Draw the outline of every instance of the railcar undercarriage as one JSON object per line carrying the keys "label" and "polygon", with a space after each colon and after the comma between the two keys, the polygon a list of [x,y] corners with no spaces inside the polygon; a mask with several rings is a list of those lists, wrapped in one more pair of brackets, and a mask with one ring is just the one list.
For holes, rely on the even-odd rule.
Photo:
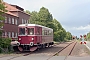
{"label": "railcar undercarriage", "polygon": [[38,49],[49,47],[53,45],[55,43],[51,42],[49,43],[42,44],[32,45],[34,46],[26,45],[21,45],[13,46],[14,51],[21,51],[19,52],[26,51],[34,51]]}

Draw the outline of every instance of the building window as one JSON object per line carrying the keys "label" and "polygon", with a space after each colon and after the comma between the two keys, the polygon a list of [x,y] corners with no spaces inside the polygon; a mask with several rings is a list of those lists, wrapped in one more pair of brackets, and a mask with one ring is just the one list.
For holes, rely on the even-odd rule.
{"label": "building window", "polygon": [[11,18],[9,16],[9,23],[11,23]]}
{"label": "building window", "polygon": [[14,24],[14,18],[12,18],[12,24]]}
{"label": "building window", "polygon": [[5,17],[5,23],[7,23],[7,17]]}
{"label": "building window", "polygon": [[18,24],[17,19],[16,18],[15,23],[17,26]]}
{"label": "building window", "polygon": [[16,32],[16,34],[16,39],[18,36]]}
{"label": "building window", "polygon": [[12,38],[14,38],[14,32],[12,32]]}
{"label": "building window", "polygon": [[7,32],[5,32],[5,37],[7,34]]}
{"label": "building window", "polygon": [[27,21],[25,19],[24,21],[25,25]]}
{"label": "building window", "polygon": [[29,23],[27,19],[27,25]]}
{"label": "building window", "polygon": [[8,32],[8,37],[11,38],[11,32]]}
{"label": "building window", "polygon": [[19,28],[19,35],[25,35],[25,28]]}
{"label": "building window", "polygon": [[7,32],[5,32],[5,37],[7,37]]}
{"label": "building window", "polygon": [[22,18],[22,23],[23,25],[24,21]]}
{"label": "building window", "polygon": [[34,28],[28,28],[28,35],[34,35]]}

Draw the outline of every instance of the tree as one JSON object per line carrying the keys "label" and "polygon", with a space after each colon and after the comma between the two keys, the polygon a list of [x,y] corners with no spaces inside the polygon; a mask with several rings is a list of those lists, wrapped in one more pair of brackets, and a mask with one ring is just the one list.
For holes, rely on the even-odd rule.
{"label": "tree", "polygon": [[[5,8],[4,4],[2,0],[0,0],[0,30],[3,25],[3,21],[4,19],[3,15],[7,10]],[[1,29],[0,31],[0,36],[1,34]]]}
{"label": "tree", "polygon": [[11,50],[10,47],[11,39],[9,38],[0,38],[0,53],[4,52],[5,53],[10,51]]}
{"label": "tree", "polygon": [[38,13],[35,11],[34,11],[29,15],[31,15],[30,19],[30,23],[39,24],[39,20]]}
{"label": "tree", "polygon": [[65,29],[64,29],[60,23],[61,22],[59,22],[55,19],[53,19],[54,29],[53,27],[54,33],[54,40],[57,41],[65,41],[66,33]]}
{"label": "tree", "polygon": [[[2,35],[1,33],[2,33],[1,28],[4,25],[3,20],[5,20],[4,16],[5,12],[7,12],[7,10],[5,8],[6,8],[3,1],[2,0],[0,0],[0,35]],[[4,49],[3,48],[8,48],[10,46],[11,39],[8,38],[2,38],[0,37],[0,52],[1,52],[1,49],[3,51]],[[6,52],[4,51],[4,52]],[[3,49],[3,50],[2,49]]]}
{"label": "tree", "polygon": [[57,31],[60,29],[62,29],[62,27],[60,23],[55,19],[53,19],[53,23],[55,27],[53,28],[55,33]]}
{"label": "tree", "polygon": [[24,11],[28,14],[31,14],[29,10]]}
{"label": "tree", "polygon": [[70,32],[66,32],[66,38],[67,40],[71,40],[72,38],[72,34]]}
{"label": "tree", "polygon": [[54,33],[54,41],[59,41],[57,42],[63,41],[67,41],[65,39],[66,35],[66,31],[59,29],[61,30],[59,30],[55,32]]}
{"label": "tree", "polygon": [[38,12],[34,11],[30,12],[31,11],[26,10],[26,13],[30,14],[30,20],[29,18],[30,23],[35,24],[40,24],[40,21],[38,16]]}
{"label": "tree", "polygon": [[88,32],[86,37],[87,37],[88,40],[90,40],[90,32]]}
{"label": "tree", "polygon": [[52,22],[53,19],[52,14],[49,13],[49,10],[44,7],[43,7],[41,8],[40,9],[40,10],[38,14],[39,20],[39,21],[41,24],[42,25],[49,27],[49,25],[47,25],[51,23],[49,22]]}

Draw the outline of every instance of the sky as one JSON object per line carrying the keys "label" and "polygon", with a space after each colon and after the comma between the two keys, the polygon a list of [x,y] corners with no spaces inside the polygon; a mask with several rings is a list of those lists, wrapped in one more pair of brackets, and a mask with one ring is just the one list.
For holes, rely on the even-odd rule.
{"label": "sky", "polygon": [[90,0],[3,0],[3,1],[8,3],[11,4],[17,5],[25,9],[25,10],[29,10],[30,12],[35,11],[39,11],[41,7],[44,7],[48,9],[51,14],[52,14],[55,19],[57,19],[64,28],[65,30],[71,32],[73,36],[74,35],[79,37],[81,35],[88,34],[86,33],[90,32]]}

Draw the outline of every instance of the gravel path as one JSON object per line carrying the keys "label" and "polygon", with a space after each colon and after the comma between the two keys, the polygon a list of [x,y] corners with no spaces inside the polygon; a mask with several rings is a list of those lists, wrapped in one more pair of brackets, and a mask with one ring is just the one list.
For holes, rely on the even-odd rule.
{"label": "gravel path", "polygon": [[78,42],[75,47],[73,51],[72,52],[71,56],[90,56],[90,52],[84,44],[80,44],[80,42]]}
{"label": "gravel path", "polygon": [[59,53],[58,52],[58,56],[67,56],[71,53],[73,52],[70,52],[74,50],[72,50],[74,46],[76,43],[77,42],[75,42],[71,44]]}

